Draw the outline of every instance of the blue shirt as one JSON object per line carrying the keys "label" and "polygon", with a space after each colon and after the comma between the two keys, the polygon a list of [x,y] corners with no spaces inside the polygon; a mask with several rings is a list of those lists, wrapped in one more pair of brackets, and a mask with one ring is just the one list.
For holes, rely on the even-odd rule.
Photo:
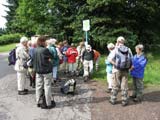
{"label": "blue shirt", "polygon": [[131,76],[136,78],[140,78],[140,79],[144,77],[144,73],[145,67],[147,63],[147,61],[146,57],[142,54],[143,55],[135,55],[132,60],[132,64],[134,67],[134,69],[130,72]]}

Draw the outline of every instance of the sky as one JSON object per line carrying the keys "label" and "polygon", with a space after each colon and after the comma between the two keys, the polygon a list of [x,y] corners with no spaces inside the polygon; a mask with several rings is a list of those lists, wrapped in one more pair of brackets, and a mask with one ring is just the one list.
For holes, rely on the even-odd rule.
{"label": "sky", "polygon": [[6,0],[0,0],[0,28],[5,28],[6,19],[3,17],[1,16],[6,16],[6,14],[5,10],[7,10],[7,8],[1,4],[7,4]]}

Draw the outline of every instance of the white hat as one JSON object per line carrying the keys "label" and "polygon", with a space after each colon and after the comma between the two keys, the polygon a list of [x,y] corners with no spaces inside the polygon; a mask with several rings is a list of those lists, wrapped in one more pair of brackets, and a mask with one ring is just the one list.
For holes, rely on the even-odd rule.
{"label": "white hat", "polygon": [[125,42],[125,38],[121,36],[120,35],[117,39],[117,42],[123,42],[124,43]]}
{"label": "white hat", "polygon": [[108,49],[114,48],[116,46],[112,43],[109,43],[107,46]]}
{"label": "white hat", "polygon": [[21,36],[20,43],[27,42],[28,40],[28,38],[24,36],[22,38]]}
{"label": "white hat", "polygon": [[52,37],[49,41],[50,44],[55,44],[57,40],[53,38]]}

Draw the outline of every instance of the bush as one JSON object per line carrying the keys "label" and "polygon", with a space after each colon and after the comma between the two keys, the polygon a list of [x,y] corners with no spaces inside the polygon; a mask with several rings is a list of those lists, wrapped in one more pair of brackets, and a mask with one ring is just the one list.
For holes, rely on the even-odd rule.
{"label": "bush", "polygon": [[18,34],[12,34],[4,35],[0,36],[0,45],[4,45],[12,43],[16,43],[19,42],[21,35],[17,33]]}

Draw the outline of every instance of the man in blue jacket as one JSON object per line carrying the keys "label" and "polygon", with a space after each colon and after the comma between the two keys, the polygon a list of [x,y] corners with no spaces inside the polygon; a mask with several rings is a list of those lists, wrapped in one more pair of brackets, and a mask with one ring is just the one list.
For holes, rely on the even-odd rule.
{"label": "man in blue jacket", "polygon": [[135,49],[137,54],[135,55],[134,56],[132,60],[132,66],[130,70],[131,75],[133,78],[133,87],[134,87],[133,91],[132,96],[129,96],[136,102],[140,102],[142,101],[143,87],[143,83],[144,73],[145,67],[147,63],[147,60],[143,53],[143,50],[144,48],[142,44],[140,44],[136,46]]}

